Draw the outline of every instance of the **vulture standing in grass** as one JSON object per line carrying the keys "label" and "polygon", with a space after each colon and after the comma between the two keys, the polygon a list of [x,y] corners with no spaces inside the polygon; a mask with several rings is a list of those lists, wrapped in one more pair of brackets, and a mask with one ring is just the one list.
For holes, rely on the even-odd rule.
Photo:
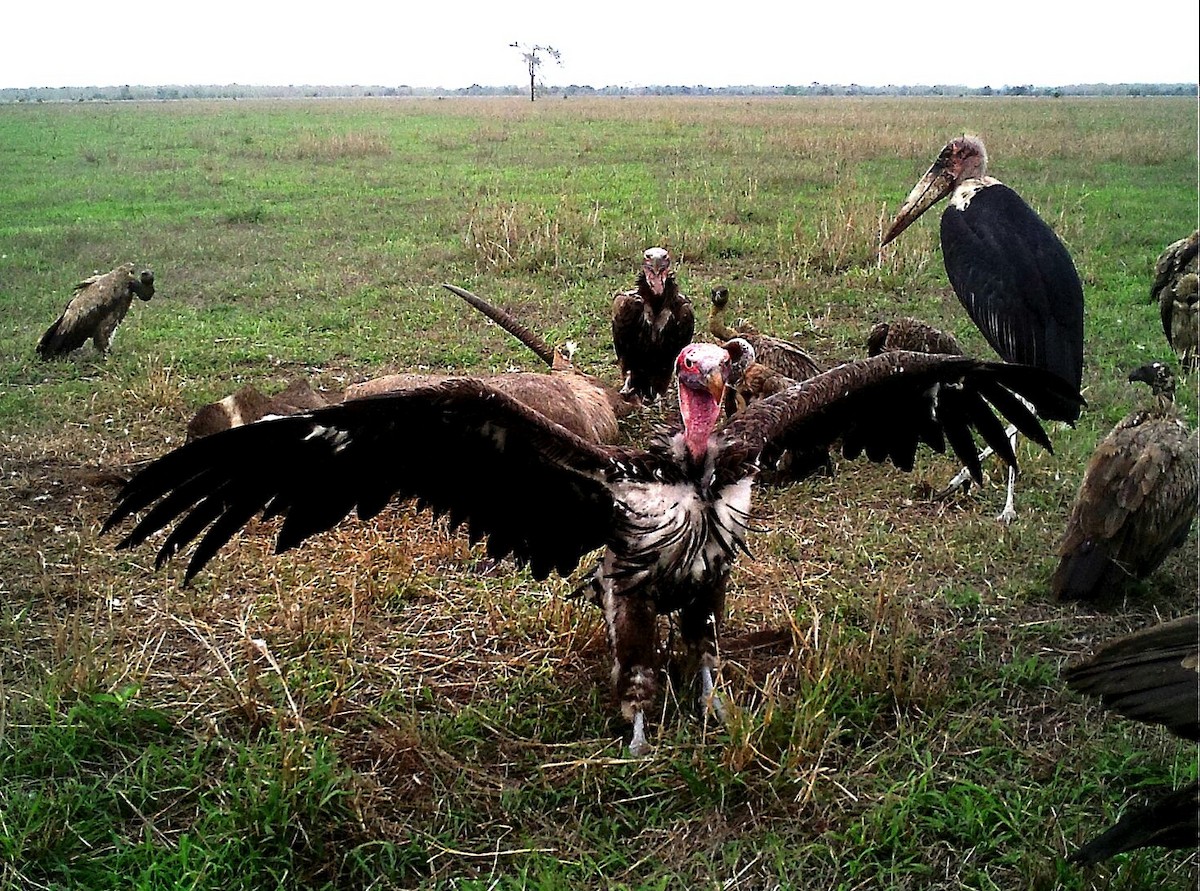
{"label": "vulture standing in grass", "polygon": [[962,355],[962,351],[954,335],[913,317],[903,317],[887,322],[881,322],[875,325],[868,334],[867,343],[867,356],[874,356],[883,352],[899,350],[952,355]]}
{"label": "vulture standing in grass", "polygon": [[1200,229],[1188,237],[1173,243],[1164,250],[1156,262],[1154,282],[1151,289],[1151,297],[1159,306],[1162,325],[1167,341],[1179,358],[1185,373],[1196,368],[1200,358],[1198,351],[1198,339],[1200,335],[1200,297],[1198,293],[1197,258]]}
{"label": "vulture standing in grass", "polygon": [[[1200,742],[1200,653],[1198,616],[1194,614],[1147,628],[1106,644],[1086,661],[1063,672],[1069,687],[1077,692],[1099,697],[1107,708],[1133,720],[1163,726],[1184,739]],[[1200,842],[1200,785],[1196,781],[1152,803],[1126,812],[1116,824],[1071,855],[1071,861],[1089,866],[1124,852],[1150,846],[1195,850]]]}
{"label": "vulture standing in grass", "polygon": [[107,353],[116,329],[127,313],[135,295],[144,301],[149,301],[155,293],[153,272],[147,269],[135,274],[133,263],[126,263],[105,274],[96,274],[76,285],[71,299],[60,317],[48,328],[37,345],[37,352],[43,360],[64,356],[80,347],[90,338],[100,353]]}
{"label": "vulture standing in grass", "polygon": [[1197,511],[1199,456],[1196,435],[1179,415],[1173,401],[1175,381],[1169,367],[1157,361],[1134,370],[1128,380],[1148,383],[1152,392],[1152,403],[1125,416],[1096,448],[1087,465],[1059,550],[1059,562],[1051,581],[1051,594],[1057,599],[1090,601],[1107,600],[1120,593],[1128,580],[1147,578],[1163,561],[1170,551],[1184,544]]}
{"label": "vulture standing in grass", "polygon": [[680,292],[672,268],[670,255],[665,249],[653,247],[646,250],[635,289],[617,294],[613,302],[611,329],[614,348],[623,381],[621,395],[645,402],[653,402],[669,389],[675,359],[681,349],[691,342],[694,332],[694,312],[690,300]]}
{"label": "vulture standing in grass", "polygon": [[[880,245],[889,244],[935,203],[949,195],[949,204],[942,215],[940,234],[944,264],[954,291],[981,333],[1005,361],[1031,365],[1053,372],[1077,390],[1082,382],[1084,321],[1082,285],[1071,257],[1058,236],[1017,193],[987,173],[987,155],[982,139],[966,134],[950,141],[907,197]],[[1014,520],[1015,472],[1010,468],[1007,501],[999,519]],[[967,481],[961,473],[952,486]]]}
{"label": "vulture standing in grass", "polygon": [[753,357],[750,345],[741,341],[735,354],[716,344],[691,344],[675,360],[682,428],[656,436],[645,449],[598,445],[581,438],[521,402],[472,378],[454,379],[237,428],[194,441],[159,458],[127,483],[104,527],[106,531],[145,510],[118,547],[136,547],[160,530],[171,529],[158,549],[157,566],[197,541],[183,578],[188,581],[251,517],[282,518],[275,549],[284,552],[354,513],[368,521],[393,500],[413,500],[486,542],[489,556],[528,565],[535,578],[572,574],[588,552],[604,549],[592,574],[577,588],[602,604],[617,698],[633,728],[630,749],[635,755],[647,752],[646,714],[653,711],[661,671],[657,616],[671,613],[704,701],[723,714],[712,686],[730,564],[745,547],[759,456],[781,436],[804,436],[817,446],[840,438],[844,453],[911,469],[920,442],[942,451],[947,444],[979,474],[973,428],[1008,462],[1016,462],[997,411],[1046,448],[1051,445],[1037,418],[1021,400],[1028,400],[1042,418],[1070,418],[1078,411],[1079,394],[1055,376],[1025,366],[898,352],[845,364],[753,405],[720,427],[723,391]]}

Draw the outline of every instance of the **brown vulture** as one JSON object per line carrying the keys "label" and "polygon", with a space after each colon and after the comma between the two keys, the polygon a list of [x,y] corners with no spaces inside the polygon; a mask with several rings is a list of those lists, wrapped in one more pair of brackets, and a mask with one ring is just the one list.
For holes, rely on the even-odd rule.
{"label": "brown vulture", "polygon": [[[1082,381],[1084,318],[1082,285],[1069,252],[1054,232],[1017,193],[987,173],[987,155],[982,139],[968,134],[950,141],[907,197],[881,243],[887,245],[944,196],[951,199],[942,215],[940,234],[945,269],[955,292],[980,332],[1005,361],[1031,365],[1054,372],[1078,390]],[[1006,505],[998,518],[1008,523],[1015,518],[1015,474],[1010,467]],[[952,485],[966,483],[966,474],[960,474]]]}
{"label": "brown vulture", "polygon": [[[1087,660],[1063,672],[1069,687],[1077,692],[1099,697],[1106,707],[1129,719],[1163,726],[1184,739],[1200,742],[1200,627],[1196,614],[1162,623],[1109,642]],[[1076,851],[1069,860],[1089,866],[1129,850],[1150,846],[1195,850],[1200,842],[1200,785],[1196,781],[1146,806],[1128,810],[1117,823]]]}
{"label": "brown vulture", "polygon": [[947,444],[979,474],[973,428],[1007,461],[1016,462],[996,411],[1049,450],[1050,442],[1037,418],[1073,417],[1081,397],[1056,376],[1025,366],[898,352],[839,366],[751,406],[720,426],[723,391],[753,353],[743,341],[735,356],[716,344],[689,344],[676,358],[681,428],[656,435],[645,448],[606,446],[586,441],[528,406],[474,378],[453,379],[248,425],[188,443],[151,463],[124,487],[104,530],[145,511],[117,547],[137,547],[159,530],[172,529],[159,546],[156,566],[195,543],[184,577],[186,584],[251,517],[282,518],[275,549],[284,552],[354,513],[369,521],[394,499],[412,500],[468,530],[472,542],[485,537],[490,558],[511,557],[541,580],[552,572],[571,575],[589,552],[603,549],[594,569],[577,590],[601,602],[606,622],[614,682],[622,713],[633,725],[631,752],[646,753],[645,715],[653,706],[659,682],[658,614],[674,614],[689,664],[695,666],[705,701],[723,714],[711,693],[727,579],[738,552],[745,550],[759,456],[780,436],[805,436],[816,446],[840,439],[844,453],[911,469],[920,442],[942,451]]}
{"label": "brown vulture", "polygon": [[709,332],[723,343],[739,337],[750,343],[755,353],[755,361],[794,381],[806,380],[824,370],[821,364],[798,345],[789,341],[760,333],[744,323],[739,323],[739,328],[731,328],[724,322],[724,314],[729,302],[729,290],[723,286],[712,288],[709,321]]}
{"label": "brown vulture", "polygon": [[109,350],[114,332],[127,313],[135,295],[144,301],[149,301],[155,293],[153,272],[147,269],[135,274],[133,263],[126,263],[105,274],[96,274],[75,285],[72,298],[60,316],[45,332],[37,345],[37,353],[43,360],[64,356],[80,347],[90,338],[99,352],[103,354]]}
{"label": "brown vulture", "polygon": [[955,355],[962,355],[962,351],[954,335],[943,331],[921,320],[911,317],[903,317],[887,322],[881,322],[875,325],[868,334],[867,343],[867,355],[872,356],[888,351],[898,350]]}
{"label": "brown vulture", "polygon": [[1175,382],[1169,367],[1159,361],[1134,369],[1128,380],[1149,383],[1153,396],[1149,406],[1130,413],[1099,443],[1089,460],[1058,551],[1059,562],[1051,580],[1051,594],[1057,599],[1093,601],[1119,595],[1127,580],[1147,578],[1171,552],[1185,542],[1198,509],[1197,436],[1180,417],[1173,401]]}
{"label": "brown vulture", "polygon": [[1191,235],[1168,246],[1160,255],[1155,266],[1155,279],[1151,289],[1151,298],[1158,303],[1163,330],[1169,344],[1179,358],[1185,373],[1197,367],[1200,357],[1198,353],[1198,339],[1200,335],[1200,297],[1198,293],[1197,258],[1200,229]]}
{"label": "brown vulture", "polygon": [[692,339],[694,332],[694,313],[690,300],[681,293],[674,276],[669,253],[663,248],[653,247],[646,250],[635,289],[617,294],[613,302],[611,327],[613,344],[623,382],[621,395],[643,402],[652,402],[664,394],[669,386],[676,356]]}

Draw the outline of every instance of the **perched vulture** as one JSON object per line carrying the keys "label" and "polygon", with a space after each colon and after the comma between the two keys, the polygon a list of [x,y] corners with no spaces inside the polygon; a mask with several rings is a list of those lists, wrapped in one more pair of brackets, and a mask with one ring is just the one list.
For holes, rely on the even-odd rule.
{"label": "perched vulture", "polygon": [[962,355],[962,351],[954,335],[913,317],[903,317],[887,322],[881,322],[875,325],[868,334],[867,343],[867,355],[874,356],[883,352],[897,350],[954,355]]}
{"label": "perched vulture", "polygon": [[[968,134],[952,140],[908,195],[880,245],[887,245],[944,196],[951,199],[941,218],[941,244],[945,268],[956,294],[982,335],[1005,361],[1031,365],[1054,372],[1078,390],[1082,381],[1084,322],[1082,285],[1069,252],[1054,232],[1017,193],[987,173],[987,155],[982,139]],[[1015,518],[1015,474],[1010,467],[1007,502],[999,518],[1007,522]],[[961,473],[955,484],[967,481]]]}
{"label": "perched vulture", "polygon": [[[1200,742],[1200,627],[1196,613],[1127,635],[1102,647],[1090,659],[1063,672],[1069,687],[1077,692],[1099,697],[1106,707],[1129,719],[1163,726],[1184,739]],[[1124,852],[1149,846],[1195,850],[1200,842],[1200,785],[1195,781],[1147,806],[1128,810],[1116,824],[1071,855],[1071,861],[1089,866]]]}
{"label": "perched vulture", "polygon": [[816,446],[841,439],[844,454],[911,469],[920,442],[942,451],[947,444],[979,474],[974,429],[1007,461],[1016,462],[997,411],[1046,448],[1051,444],[1036,416],[1021,400],[1028,400],[1042,418],[1069,418],[1078,410],[1079,394],[1059,379],[1038,369],[955,357],[894,353],[842,365],[752,405],[721,427],[719,423],[724,390],[753,353],[743,341],[736,356],[716,344],[691,344],[675,360],[682,428],[659,434],[644,449],[597,445],[548,420],[545,415],[476,379],[454,379],[236,428],[186,444],[155,461],[128,482],[104,527],[107,532],[138,512],[146,511],[117,547],[136,547],[160,530],[172,528],[158,549],[157,566],[197,542],[186,567],[185,584],[254,515],[282,519],[275,550],[284,552],[354,513],[368,521],[393,500],[412,500],[449,519],[452,528],[465,524],[472,542],[486,537],[488,555],[527,565],[536,579],[573,573],[588,552],[603,548],[598,564],[577,589],[602,603],[612,661],[612,675],[622,713],[633,725],[630,749],[635,755],[649,751],[644,720],[653,710],[659,682],[658,614],[677,614],[676,628],[707,703],[724,712],[712,691],[726,586],[732,562],[745,547],[759,455],[781,436],[805,436]]}
{"label": "perched vulture", "polygon": [[635,289],[617,294],[613,302],[611,330],[614,348],[623,381],[621,395],[645,402],[652,402],[664,394],[669,387],[675,359],[681,349],[691,342],[694,332],[694,312],[689,299],[680,292],[672,269],[670,255],[665,249],[653,247],[646,250]]}
{"label": "perched vulture", "polygon": [[1178,357],[1185,372],[1195,368],[1200,360],[1197,341],[1200,336],[1200,297],[1198,293],[1197,258],[1200,229],[1191,235],[1168,246],[1159,257],[1155,266],[1155,279],[1151,289],[1151,297],[1158,303],[1163,330],[1168,342]]}
{"label": "perched vulture", "polygon": [[272,396],[267,396],[252,385],[247,385],[220,400],[206,405],[199,409],[187,425],[187,439],[189,440],[253,422],[270,415],[287,415],[322,407],[341,400],[341,394],[314,391],[307,380],[296,379],[282,391]]}
{"label": "perched vulture", "polygon": [[153,272],[147,269],[135,275],[133,263],[126,263],[105,274],[96,274],[76,285],[71,299],[62,314],[44,333],[37,346],[37,351],[42,360],[64,356],[80,347],[90,338],[99,352],[106,353],[110,346],[114,332],[127,313],[135,295],[144,301],[149,301],[155,293]]}
{"label": "perched vulture", "polygon": [[1197,436],[1180,417],[1173,402],[1175,380],[1166,364],[1155,362],[1132,371],[1128,380],[1149,383],[1154,397],[1148,407],[1133,411],[1121,420],[1096,448],[1087,466],[1058,551],[1059,562],[1051,580],[1051,593],[1055,599],[1092,601],[1109,599],[1123,591],[1127,580],[1147,578],[1163,561],[1170,551],[1184,544],[1198,509]]}

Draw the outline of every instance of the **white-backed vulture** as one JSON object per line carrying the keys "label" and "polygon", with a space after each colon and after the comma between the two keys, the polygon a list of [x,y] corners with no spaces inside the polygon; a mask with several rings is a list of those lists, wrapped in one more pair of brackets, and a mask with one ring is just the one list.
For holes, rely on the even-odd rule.
{"label": "white-backed vulture", "polygon": [[40,358],[47,359],[64,356],[80,347],[90,338],[99,352],[104,355],[110,348],[114,332],[127,313],[135,296],[148,302],[155,293],[154,274],[148,268],[135,275],[133,263],[126,263],[104,274],[96,274],[75,285],[72,297],[61,315],[44,333],[36,347]]}

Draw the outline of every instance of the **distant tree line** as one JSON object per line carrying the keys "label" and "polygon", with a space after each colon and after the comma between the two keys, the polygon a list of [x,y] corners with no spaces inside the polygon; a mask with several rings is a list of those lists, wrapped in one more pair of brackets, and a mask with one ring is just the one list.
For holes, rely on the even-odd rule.
{"label": "distant tree line", "polygon": [[[749,85],[714,87],[699,85],[665,85],[640,87],[610,86],[598,88],[586,85],[547,86],[539,91],[543,97],[602,96],[943,96],[959,97],[980,96],[1197,96],[1197,83],[1161,84],[1139,83],[1107,84],[1077,84],[1054,86],[1014,85],[971,87],[956,84],[867,86],[813,83],[805,85],[765,86]],[[229,84],[225,85],[132,85],[65,87],[0,88],[0,102],[164,101],[190,99],[335,98],[395,97],[512,96],[527,95],[527,88],[520,85],[490,86],[475,85],[459,88],[365,85],[307,85],[265,86]]]}

